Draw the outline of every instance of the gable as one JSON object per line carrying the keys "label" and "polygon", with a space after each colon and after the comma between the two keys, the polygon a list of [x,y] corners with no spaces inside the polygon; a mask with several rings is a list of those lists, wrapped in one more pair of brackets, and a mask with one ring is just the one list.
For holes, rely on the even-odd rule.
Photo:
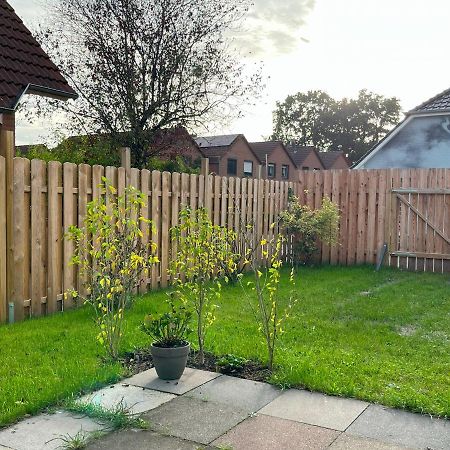
{"label": "gable", "polygon": [[392,168],[450,168],[450,113],[416,116],[411,116],[389,136],[386,140],[381,142],[356,168],[367,169]]}

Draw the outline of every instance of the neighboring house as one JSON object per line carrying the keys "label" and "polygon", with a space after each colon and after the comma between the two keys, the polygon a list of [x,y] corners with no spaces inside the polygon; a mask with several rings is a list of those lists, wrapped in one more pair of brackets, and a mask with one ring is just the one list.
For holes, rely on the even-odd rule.
{"label": "neighboring house", "polygon": [[257,157],[262,168],[262,172],[261,177],[265,179],[272,179],[280,181],[297,181],[298,178],[296,165],[284,145],[281,141],[268,141],[264,142],[255,142],[249,144],[251,148]]}
{"label": "neighboring house", "polygon": [[318,152],[319,157],[325,170],[349,169],[350,165],[343,151],[329,151],[327,152]]}
{"label": "neighboring house", "polygon": [[260,163],[243,134],[234,134],[232,135],[227,135],[203,137],[198,137],[195,140],[201,151],[204,156],[209,159],[209,168],[210,172],[220,176],[251,177],[258,177]]}
{"label": "neighboring house", "polygon": [[[15,130],[15,112],[23,94],[34,94],[64,100],[77,98],[77,94],[68,84],[57,68],[40,46],[6,0],[0,0],[0,140],[1,154],[5,155],[6,144],[2,145],[2,141],[6,141],[6,134]],[[8,151],[14,153],[14,147],[8,146]],[[12,139],[14,144],[14,135]]]}
{"label": "neighboring house", "polygon": [[323,170],[324,168],[323,164],[320,158],[316,149],[312,146],[301,146],[289,145],[287,149],[298,170]]}
{"label": "neighboring house", "polygon": [[406,168],[450,168],[450,88],[420,105],[407,113],[405,119],[355,165],[356,169]]}

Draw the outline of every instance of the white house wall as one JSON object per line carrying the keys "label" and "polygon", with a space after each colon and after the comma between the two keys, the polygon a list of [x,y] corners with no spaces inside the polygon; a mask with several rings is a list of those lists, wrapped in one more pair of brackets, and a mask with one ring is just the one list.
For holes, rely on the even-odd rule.
{"label": "white house wall", "polygon": [[357,168],[369,169],[388,168],[450,168],[450,114],[448,115],[443,115],[412,117],[398,132],[385,142],[381,143],[379,148],[374,150]]}

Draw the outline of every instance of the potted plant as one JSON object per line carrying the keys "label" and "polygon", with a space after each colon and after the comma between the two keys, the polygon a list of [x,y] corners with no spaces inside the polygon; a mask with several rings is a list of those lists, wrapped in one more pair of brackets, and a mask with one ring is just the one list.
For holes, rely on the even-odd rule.
{"label": "potted plant", "polygon": [[188,327],[192,318],[192,312],[186,308],[185,304],[175,305],[173,294],[167,302],[169,307],[169,311],[157,314],[150,314],[145,317],[140,329],[154,340],[151,346],[151,352],[155,368],[159,378],[166,380],[170,380],[179,379],[182,375],[186,366],[191,344],[185,339],[192,330]]}

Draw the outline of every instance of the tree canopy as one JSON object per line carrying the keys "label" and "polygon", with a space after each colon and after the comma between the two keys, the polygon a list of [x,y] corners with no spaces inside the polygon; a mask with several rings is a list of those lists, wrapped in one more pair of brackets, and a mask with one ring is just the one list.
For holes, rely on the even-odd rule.
{"label": "tree canopy", "polygon": [[389,98],[364,90],[360,91],[357,98],[336,100],[323,91],[317,90],[288,96],[283,102],[277,102],[274,114],[274,127],[272,139],[281,140],[288,143],[304,146],[313,146],[325,151],[342,151],[348,155],[349,159],[353,162],[358,160],[387,134],[391,128],[398,123],[401,109],[399,99],[394,97]]}
{"label": "tree canopy", "polygon": [[[43,115],[56,108],[65,112],[70,134],[108,133],[121,144],[131,147],[133,163],[141,168],[150,156],[146,143],[149,137],[157,130],[178,125],[192,127],[222,116],[224,110],[229,114],[239,111],[237,99],[253,98],[258,91],[260,78],[258,71],[244,78],[243,62],[231,48],[230,32],[247,11],[247,1],[230,0],[111,0],[55,0],[48,11],[48,23],[42,26],[38,35],[48,53],[80,96],[77,101],[65,103],[48,102],[39,100],[37,111]],[[120,142],[125,135],[128,142]],[[231,104],[233,108],[226,108],[225,104]]]}

